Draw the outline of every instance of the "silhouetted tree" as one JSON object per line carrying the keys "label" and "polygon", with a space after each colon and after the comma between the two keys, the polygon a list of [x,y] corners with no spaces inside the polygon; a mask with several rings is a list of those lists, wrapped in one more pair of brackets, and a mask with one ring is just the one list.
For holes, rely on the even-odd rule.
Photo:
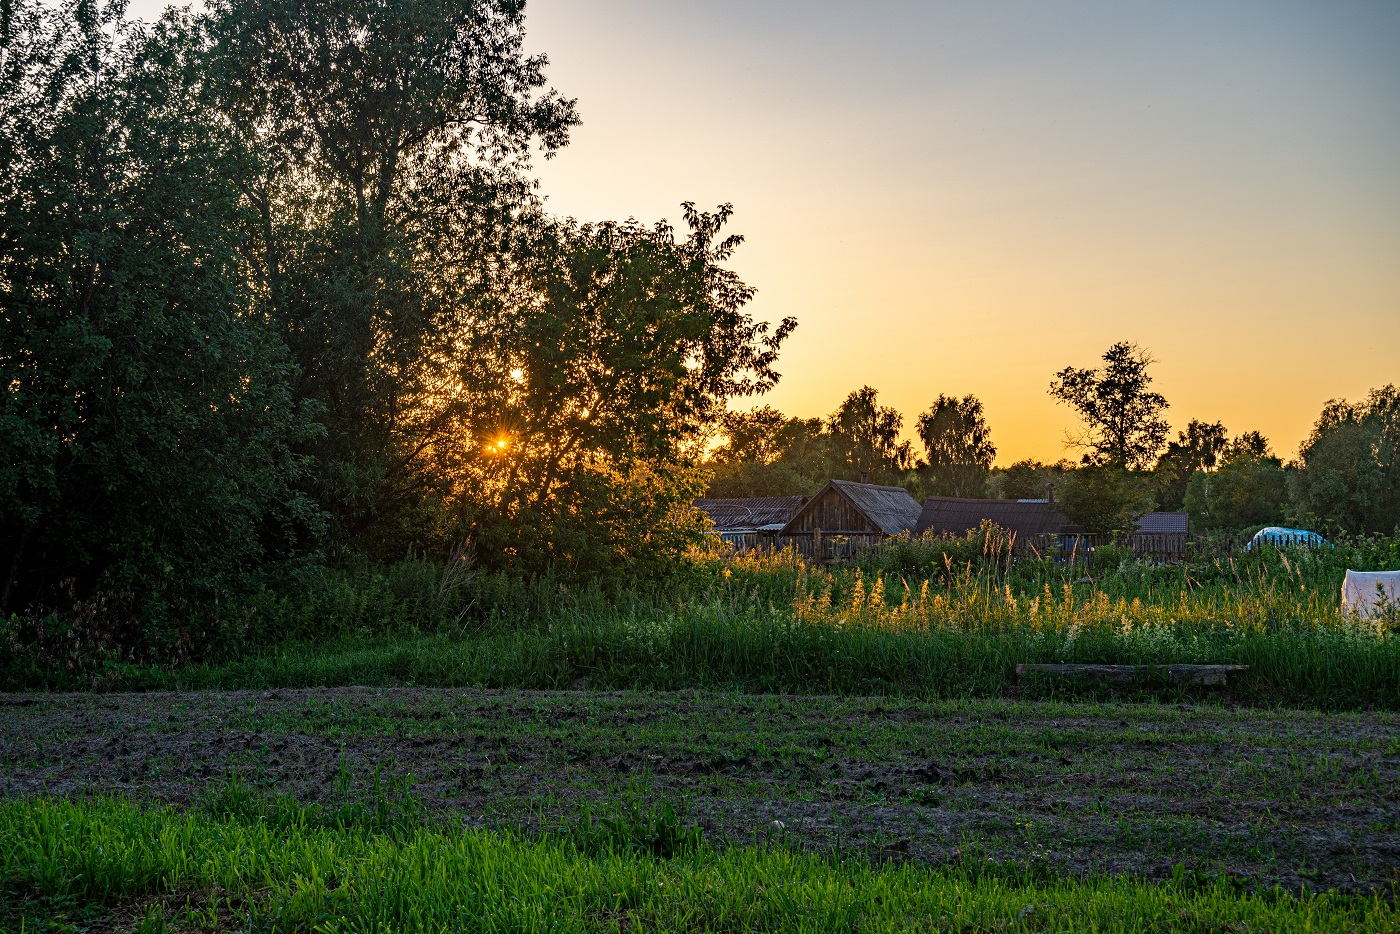
{"label": "silhouetted tree", "polygon": [[898,440],[904,419],[896,409],[879,405],[877,390],[866,386],[849,394],[840,407],[826,421],[836,465],[844,475],[841,479],[890,482],[898,472],[911,467],[912,453],[910,442]]}
{"label": "silhouetted tree", "polygon": [[1058,372],[1049,389],[1051,396],[1075,409],[1085,424],[1083,430],[1069,440],[1071,445],[1083,449],[1085,463],[1112,464],[1131,469],[1147,468],[1156,460],[1169,428],[1161,413],[1169,406],[1165,398],[1149,389],[1152,380],[1147,371],[1153,360],[1147,352],[1133,343],[1118,342],[1103,355],[1104,367],[1095,369],[1066,368]]}
{"label": "silhouetted tree", "polygon": [[973,394],[959,398],[940,394],[928,411],[919,416],[916,429],[928,457],[929,490],[936,495],[975,497],[985,495],[987,474],[997,454],[981,403]]}

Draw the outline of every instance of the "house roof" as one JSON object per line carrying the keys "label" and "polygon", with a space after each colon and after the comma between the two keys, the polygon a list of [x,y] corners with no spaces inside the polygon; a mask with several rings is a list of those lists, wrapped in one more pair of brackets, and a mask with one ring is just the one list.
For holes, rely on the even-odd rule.
{"label": "house roof", "polygon": [[1066,517],[1046,501],[1033,502],[993,499],[979,499],[933,496],[926,499],[915,530],[920,535],[930,532],[935,535],[963,535],[978,528],[983,521],[990,521],[1019,537],[1041,534],[1052,534],[1069,530],[1072,525]]}
{"label": "house roof", "polygon": [[708,514],[717,530],[760,529],[768,527],[779,528],[791,518],[807,500],[807,496],[796,495],[780,497],[721,498],[699,498],[692,505]]}
{"label": "house roof", "polygon": [[[889,536],[913,531],[919,515],[919,503],[902,487],[885,486],[832,479],[808,501],[815,504],[829,488],[845,498],[880,530]],[[799,509],[789,521],[789,525],[800,513]]]}
{"label": "house roof", "polygon": [[1137,532],[1151,534],[1185,534],[1188,530],[1188,514],[1184,512],[1152,512],[1139,517]]}

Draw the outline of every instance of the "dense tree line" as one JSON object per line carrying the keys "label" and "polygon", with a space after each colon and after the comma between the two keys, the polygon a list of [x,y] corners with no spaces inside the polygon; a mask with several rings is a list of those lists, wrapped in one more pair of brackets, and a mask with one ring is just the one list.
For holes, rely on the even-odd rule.
{"label": "dense tree line", "polygon": [[1049,464],[1028,460],[994,470],[996,448],[981,404],[975,397],[939,395],[913,426],[922,452],[899,440],[905,420],[897,410],[879,405],[877,391],[868,386],[852,393],[827,420],[788,418],[770,407],[722,417],[722,440],[711,452],[711,496],[810,495],[829,477],[902,485],[918,498],[930,495],[1040,499],[1053,492],[1068,517],[1093,532],[1129,529],[1136,517],[1155,509],[1188,511],[1197,530],[1238,530],[1286,521],[1350,534],[1389,533],[1400,527],[1400,389],[1390,385],[1374,390],[1362,402],[1329,401],[1295,460],[1286,465],[1257,430],[1231,436],[1223,424],[1193,420],[1170,441],[1165,398],[1151,388],[1151,355],[1133,343],[1121,342],[1110,347],[1098,368],[1068,367],[1055,374],[1048,392],[1078,415],[1082,423],[1067,442],[1080,458]]}
{"label": "dense tree line", "polygon": [[[699,520],[684,505],[705,486],[693,449],[730,400],[771,387],[777,350],[795,322],[770,327],[744,312],[753,291],[723,266],[741,239],[723,231],[731,211],[683,208],[685,225],[563,221],[544,213],[530,174],[532,154],[557,152],[578,120],[575,104],[546,85],[546,59],[523,52],[523,4],[515,0],[316,0],[294,4],[217,0],[201,15],[171,11],[153,25],[126,20],[118,3],[15,1],[0,7],[0,409],[0,566],[5,574],[0,613],[102,617],[107,630],[198,618],[217,626],[228,596],[309,563],[399,559],[410,551],[448,556],[472,542],[478,562],[504,568],[646,573],[693,541]],[[160,651],[200,638],[184,623]]]}

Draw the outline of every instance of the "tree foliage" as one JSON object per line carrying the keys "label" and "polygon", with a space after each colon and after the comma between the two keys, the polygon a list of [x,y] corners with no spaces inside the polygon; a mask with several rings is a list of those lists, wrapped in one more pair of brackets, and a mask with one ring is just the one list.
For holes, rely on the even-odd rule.
{"label": "tree foliage", "polygon": [[1256,457],[1242,451],[1239,455],[1227,457],[1222,465],[1213,472],[1197,471],[1191,477],[1184,496],[1184,505],[1196,526],[1203,529],[1244,529],[1251,526],[1276,524],[1286,520],[1288,505],[1288,481],[1286,472],[1279,458],[1267,456]]}
{"label": "tree foliage", "polygon": [[1400,387],[1388,385],[1370,391],[1363,401],[1331,400],[1325,405],[1299,455],[1300,470],[1293,472],[1292,491],[1296,509],[1305,517],[1325,519],[1346,533],[1393,532],[1400,524]]}
{"label": "tree foliage", "polygon": [[1130,469],[1149,468],[1156,459],[1169,428],[1161,413],[1169,406],[1164,396],[1150,390],[1152,378],[1147,371],[1153,360],[1147,352],[1133,343],[1118,342],[1103,355],[1104,367],[1092,369],[1067,367],[1056,374],[1048,390],[1054,398],[1075,410],[1084,423],[1084,428],[1070,439],[1071,445],[1083,449],[1085,463],[1115,465]]}
{"label": "tree foliage", "polygon": [[558,223],[545,230],[521,264],[521,282],[482,319],[470,352],[457,358],[456,382],[461,386],[450,465],[456,508],[479,541],[496,541],[533,561],[562,560],[573,566],[588,564],[582,544],[565,554],[563,541],[588,542],[586,530],[596,521],[587,494],[601,476],[630,476],[646,464],[649,478],[676,472],[686,460],[686,446],[723,414],[727,400],[762,392],[777,382],[776,351],[795,325],[789,318],[774,329],[743,311],[753,292],[724,266],[741,239],[719,235],[732,210],[726,205],[712,215],[685,205],[688,233],[680,240],[668,225]]}
{"label": "tree foliage", "polygon": [[452,436],[457,358],[472,348],[482,324],[480,308],[510,284],[494,273],[519,259],[519,247],[532,243],[530,225],[543,223],[527,176],[532,146],[551,154],[565,143],[576,118],[573,102],[546,88],[544,56],[524,54],[524,5],[514,0],[353,0],[316,0],[306,3],[216,0],[208,16],[210,82],[224,117],[254,158],[236,178],[253,216],[242,232],[262,310],[279,326],[298,366],[297,399],[316,402],[328,431],[304,450],[318,462],[310,492],[331,511],[335,543],[392,558],[426,534],[443,490],[426,463]]}
{"label": "tree foliage", "polygon": [[1128,470],[1116,464],[1084,465],[1065,473],[1057,500],[1066,517],[1090,533],[1102,535],[1127,533],[1135,529],[1137,519],[1155,508],[1150,474]]}
{"label": "tree foliage", "polygon": [[876,482],[890,482],[898,472],[908,469],[912,464],[912,449],[909,442],[899,440],[904,417],[896,410],[879,404],[877,390],[866,386],[849,394],[838,409],[827,420],[827,429],[831,440],[833,459],[842,479]]}
{"label": "tree foliage", "polygon": [[153,619],[177,605],[210,604],[261,560],[283,553],[289,526],[315,524],[316,510],[291,489],[307,466],[291,449],[315,429],[292,395],[293,366],[278,335],[257,312],[245,279],[237,232],[248,219],[234,184],[242,153],[204,96],[197,31],[192,21],[174,14],[153,28],[137,28],[120,21],[118,8],[79,2],[53,11],[23,3],[5,6],[0,91],[6,170],[0,183],[0,399],[0,508],[6,579],[0,612],[108,593],[102,605]]}
{"label": "tree foliage", "polygon": [[992,442],[981,402],[973,394],[959,398],[940,394],[928,411],[919,416],[916,431],[925,449],[931,490],[937,495],[976,497],[985,494],[987,474],[996,456],[996,447]]}

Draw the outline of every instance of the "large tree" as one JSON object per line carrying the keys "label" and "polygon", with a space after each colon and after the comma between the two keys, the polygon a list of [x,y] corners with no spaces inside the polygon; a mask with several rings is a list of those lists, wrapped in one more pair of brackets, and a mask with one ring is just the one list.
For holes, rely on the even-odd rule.
{"label": "large tree", "polygon": [[897,410],[879,404],[877,390],[866,386],[850,393],[837,410],[826,420],[835,466],[844,475],[844,479],[866,482],[891,482],[897,473],[908,469],[913,461],[910,442],[898,440],[904,419]]}
{"label": "large tree", "polygon": [[[608,543],[653,534],[689,521],[678,507],[703,492],[702,474],[689,468],[687,445],[724,412],[728,400],[761,392],[777,383],[776,352],[796,323],[789,318],[773,329],[745,313],[752,290],[724,266],[741,238],[720,235],[731,207],[709,214],[684,205],[688,232],[679,239],[669,225],[556,223],[521,260],[518,288],[492,307],[470,350],[456,358],[460,398],[455,410],[451,464],[443,472],[455,478],[455,508],[487,550],[532,564],[555,560],[580,570],[595,570],[627,555]],[[627,498],[620,489],[643,477],[650,495]],[[607,505],[620,497],[632,504],[626,513]],[[651,555],[659,561],[673,553],[657,548]]]}
{"label": "large tree", "polygon": [[1070,437],[1069,445],[1082,449],[1085,463],[1115,465],[1131,469],[1142,469],[1153,465],[1170,427],[1161,415],[1168,406],[1166,398],[1150,389],[1152,378],[1147,371],[1153,360],[1147,351],[1132,343],[1119,341],[1102,356],[1102,368],[1086,369],[1067,367],[1057,373],[1049,388],[1050,395],[1076,411],[1083,422],[1082,430]]}
{"label": "large tree", "polygon": [[1194,473],[1213,471],[1229,445],[1228,432],[1221,422],[1207,423],[1192,419],[1185,430],[1179,432],[1177,440],[1168,443],[1154,469],[1158,483],[1158,505],[1165,509],[1180,509],[1184,500],[1187,486]]}
{"label": "large tree", "polygon": [[1389,385],[1370,391],[1365,399],[1356,403],[1331,399],[1323,409],[1308,439],[1303,443],[1299,456],[1300,469],[1292,473],[1294,507],[1301,517],[1324,521],[1343,531],[1355,533],[1375,532],[1392,533],[1400,526],[1400,387]]}
{"label": "large tree", "polygon": [[1255,457],[1246,450],[1234,455],[1228,455],[1217,469],[1211,472],[1199,471],[1192,475],[1184,496],[1184,507],[1199,528],[1236,529],[1279,523],[1285,520],[1288,506],[1288,477],[1280,459],[1267,455]]}
{"label": "large tree", "polygon": [[997,454],[981,403],[973,394],[960,398],[940,394],[928,411],[919,416],[916,430],[926,452],[931,491],[939,495],[974,497],[985,495],[987,474]]}
{"label": "large tree", "polygon": [[306,465],[288,449],[315,429],[290,397],[294,368],[276,331],[256,311],[236,233],[249,218],[232,179],[241,173],[244,153],[204,96],[200,37],[192,22],[174,13],[155,27],[140,28],[120,20],[120,7],[77,2],[52,10],[30,3],[5,4],[0,28],[0,138],[6,169],[0,176],[0,367],[0,533],[4,577],[0,613],[81,603],[83,619],[108,633],[144,618],[144,632],[119,639],[125,649],[155,653],[191,648],[200,636],[185,629],[162,645],[150,623],[171,614],[210,622],[219,592],[238,585],[257,562],[284,549],[288,529],[316,522],[315,509],[290,490]]}
{"label": "large tree", "polygon": [[577,119],[573,104],[545,86],[545,57],[524,53],[524,4],[515,0],[215,0],[210,7],[209,81],[227,121],[257,160],[235,177],[254,218],[245,228],[244,245],[263,312],[280,327],[299,367],[298,398],[318,405],[328,431],[305,449],[318,463],[310,490],[333,514],[333,545],[348,543],[394,557],[421,537],[434,514],[422,510],[445,495],[444,482],[427,467],[435,448],[453,443],[457,358],[472,351],[493,294],[519,282],[512,269],[541,238],[531,229],[545,225],[528,178],[532,147],[550,155],[565,143]]}

